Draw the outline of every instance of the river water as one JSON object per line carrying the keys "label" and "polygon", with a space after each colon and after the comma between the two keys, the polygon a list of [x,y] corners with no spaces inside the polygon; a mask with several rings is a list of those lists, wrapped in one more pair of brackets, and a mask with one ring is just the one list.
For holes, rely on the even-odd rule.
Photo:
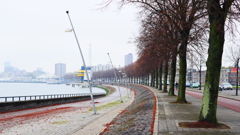
{"label": "river water", "polygon": [[[70,86],[72,85],[60,84],[54,84],[36,83],[0,83],[0,97],[13,96],[21,96],[38,95],[42,95],[61,94],[67,94],[86,93],[90,93],[90,92],[89,88],[82,88],[77,86],[75,87]],[[97,88],[93,87],[92,90],[93,93],[105,93],[105,91],[99,88]]]}

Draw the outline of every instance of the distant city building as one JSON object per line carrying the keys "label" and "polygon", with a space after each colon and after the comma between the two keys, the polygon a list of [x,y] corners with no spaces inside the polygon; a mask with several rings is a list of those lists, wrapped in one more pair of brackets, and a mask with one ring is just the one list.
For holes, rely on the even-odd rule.
{"label": "distant city building", "polygon": [[[236,84],[237,76],[237,68],[233,67],[235,68],[230,68],[229,73],[229,83],[234,84]],[[240,77],[240,67],[238,70],[238,77]],[[240,84],[240,79],[238,79],[238,84]],[[222,74],[221,76],[223,76]]]}
{"label": "distant city building", "polygon": [[62,78],[66,73],[66,64],[62,63],[58,63],[56,64],[55,65],[55,75],[56,75],[60,78]]}
{"label": "distant city building", "polygon": [[92,66],[92,71],[94,72],[98,71],[97,68],[97,66]]}
{"label": "distant city building", "polygon": [[103,69],[103,68],[102,64],[98,64],[98,71],[102,71]]}
{"label": "distant city building", "polygon": [[130,54],[125,55],[125,66],[129,65],[133,63],[133,57],[132,53],[128,53]]}
{"label": "distant city building", "polygon": [[[230,68],[221,68],[220,75],[219,84],[228,82],[229,83],[233,85],[237,84],[236,83],[237,70],[236,68],[232,68],[228,67]],[[203,84],[205,83],[206,75],[206,70],[201,70],[201,79],[200,76],[200,71],[195,69],[187,69],[186,80],[189,83],[199,83],[201,81],[202,85]],[[178,81],[179,79],[179,73],[177,69],[176,76],[175,80]],[[240,68],[239,70],[239,77],[240,75]],[[238,83],[240,84],[240,79]]]}
{"label": "distant city building", "polygon": [[41,75],[46,74],[41,68],[37,68],[34,72],[33,70],[33,73],[36,77]]}
{"label": "distant city building", "polygon": [[112,69],[111,65],[109,64],[106,65],[106,70],[108,70]]}
{"label": "distant city building", "polygon": [[5,62],[4,65],[4,71],[5,73],[9,72],[13,72],[13,68],[10,64],[10,62]]}
{"label": "distant city building", "polygon": [[112,69],[111,65],[109,64],[104,65],[100,64],[97,65],[99,66],[92,66],[91,69],[92,67],[92,72],[103,71],[109,70]]}

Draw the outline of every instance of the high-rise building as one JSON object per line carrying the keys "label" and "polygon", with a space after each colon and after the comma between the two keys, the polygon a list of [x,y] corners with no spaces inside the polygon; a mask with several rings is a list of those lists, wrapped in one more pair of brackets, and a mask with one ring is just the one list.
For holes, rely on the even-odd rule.
{"label": "high-rise building", "polygon": [[112,69],[111,65],[109,64],[104,65],[100,64],[96,65],[98,66],[91,66],[92,70],[92,72],[103,71],[109,70]]}
{"label": "high-rise building", "polygon": [[10,62],[5,62],[4,65],[4,70],[5,74],[7,72],[13,72],[13,68],[10,64]]}
{"label": "high-rise building", "polygon": [[102,71],[103,69],[103,68],[102,64],[98,64],[98,71]]}
{"label": "high-rise building", "polygon": [[132,53],[128,53],[130,54],[125,55],[125,66],[129,65],[133,63],[133,57]]}
{"label": "high-rise building", "polygon": [[55,64],[55,75],[56,75],[61,79],[66,73],[66,64],[62,63],[59,63]]}

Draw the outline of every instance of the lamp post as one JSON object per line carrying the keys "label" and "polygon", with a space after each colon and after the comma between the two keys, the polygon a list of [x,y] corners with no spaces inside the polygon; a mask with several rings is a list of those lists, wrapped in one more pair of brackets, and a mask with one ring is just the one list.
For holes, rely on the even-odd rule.
{"label": "lamp post", "polygon": [[87,71],[87,67],[85,63],[85,62],[81,49],[80,45],[78,41],[78,39],[76,35],[76,33],[73,26],[69,13],[69,11],[66,11],[67,14],[71,25],[72,29],[73,32],[78,46],[82,60],[84,65],[87,78],[90,91],[90,94],[93,107],[94,113],[95,115],[96,113],[96,109],[93,96],[92,89],[91,84],[90,86],[90,81],[89,76]]}
{"label": "lamp post", "polygon": [[201,63],[200,65],[199,78],[199,90],[201,90]]}
{"label": "lamp post", "polygon": [[[116,80],[117,82],[117,76],[112,63],[109,53],[107,53],[109,57],[109,59],[113,69]],[[117,84],[118,84],[118,88],[120,96],[121,102],[123,102],[120,89],[119,85],[119,81]]]}
{"label": "lamp post", "polygon": [[126,88],[127,90],[128,98],[130,98],[128,88],[129,90],[128,85],[127,76],[124,71],[122,73],[121,69],[119,72],[121,72],[123,76],[123,80],[124,78],[123,83],[125,83]]}
{"label": "lamp post", "polygon": [[239,65],[238,67],[239,63],[239,58],[237,58],[236,63],[236,65],[235,65],[237,69],[236,82],[236,97],[238,94],[238,75]]}

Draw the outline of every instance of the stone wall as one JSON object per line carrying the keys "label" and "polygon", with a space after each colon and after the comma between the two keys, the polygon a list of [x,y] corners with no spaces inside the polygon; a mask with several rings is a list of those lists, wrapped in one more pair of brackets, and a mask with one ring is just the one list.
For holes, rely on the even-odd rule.
{"label": "stone wall", "polygon": [[[37,100],[27,101],[22,101],[10,102],[0,103],[0,113],[2,112],[6,112],[19,110],[33,108],[41,107],[45,106],[61,104],[67,103],[74,102],[78,101],[91,100],[91,97],[89,96],[80,96],[78,97],[68,97],[64,98],[46,99]],[[103,95],[94,95],[94,98],[97,98],[105,96],[105,94]]]}

